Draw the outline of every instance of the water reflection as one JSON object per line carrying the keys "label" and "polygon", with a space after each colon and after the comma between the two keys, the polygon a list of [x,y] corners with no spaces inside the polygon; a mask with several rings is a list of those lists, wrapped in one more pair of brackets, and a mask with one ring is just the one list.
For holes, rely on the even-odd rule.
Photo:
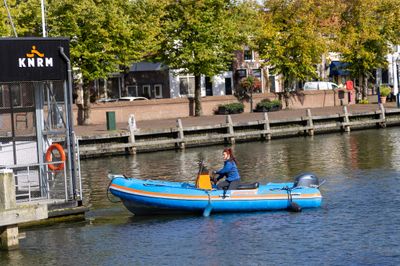
{"label": "water reflection", "polygon": [[[400,148],[400,135],[397,129],[393,129],[359,131],[346,134],[319,135],[314,137],[296,138],[274,140],[270,142],[257,142],[236,144],[233,149],[238,161],[240,173],[244,181],[258,181],[264,183],[274,181],[278,182],[291,180],[298,173],[307,171],[316,173],[319,177],[340,176],[352,176],[351,172],[362,170],[385,169],[399,170]],[[120,156],[86,160],[82,161],[84,192],[91,207],[100,208],[110,206],[105,197],[106,189],[109,181],[107,177],[107,173],[119,173],[144,179],[154,179],[180,181],[194,181],[198,170],[198,162],[203,159],[210,170],[222,167],[222,152],[223,146],[205,147],[188,149],[181,151],[167,151],[139,154],[135,156]]]}
{"label": "water reflection", "polygon": [[194,215],[180,216],[158,216],[143,218],[133,216],[120,204],[112,204],[106,199],[107,173],[120,173],[145,179],[149,178],[182,181],[193,181],[197,172],[197,163],[201,158],[206,161],[210,169],[216,169],[222,166],[222,146],[195,148],[182,151],[169,151],[128,156],[109,157],[82,161],[85,200],[92,207],[85,222],[28,230],[26,239],[21,242],[21,250],[11,253],[0,253],[0,264],[19,265],[31,264],[36,265],[72,264],[105,265],[182,265],[186,264],[221,265],[400,265],[400,214],[397,210],[400,203],[398,184],[400,180],[399,161],[399,129],[389,129],[361,131],[348,134],[319,135],[312,137],[274,140],[270,142],[257,142],[236,144],[233,148],[239,162],[240,173],[245,181],[276,182],[287,181],[300,172],[311,171],[327,181],[321,189],[324,199],[322,208],[291,214],[283,211],[279,212],[213,214],[208,218]]}

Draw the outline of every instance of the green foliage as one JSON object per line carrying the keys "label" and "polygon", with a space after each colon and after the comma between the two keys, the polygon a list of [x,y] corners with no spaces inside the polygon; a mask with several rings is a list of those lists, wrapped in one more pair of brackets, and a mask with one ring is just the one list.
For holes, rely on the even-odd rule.
{"label": "green foliage", "polygon": [[236,89],[234,95],[236,96],[239,101],[248,100],[251,98],[251,94],[257,92],[261,92],[261,81],[256,77],[252,76],[248,76],[241,79],[239,83],[239,87]]}
{"label": "green foliage", "polygon": [[275,111],[280,110],[282,107],[281,101],[277,99],[273,100],[268,99],[264,99],[256,105],[256,111],[264,111],[262,112]]}
{"label": "green foliage", "polygon": [[160,37],[161,45],[154,59],[165,63],[172,68],[181,70],[181,73],[193,73],[197,78],[195,80],[195,102],[196,104],[195,115],[201,115],[200,86],[200,75],[212,76],[227,70],[232,61],[234,51],[240,49],[244,42],[250,34],[243,25],[252,19],[243,15],[253,7],[246,3],[236,4],[235,2],[223,0],[184,0],[180,1],[170,1],[166,8],[167,12],[161,19],[161,25],[162,29]]}
{"label": "green foliage", "polygon": [[368,99],[362,99],[357,103],[362,104],[369,104],[369,103]]}
{"label": "green foliage", "polygon": [[265,6],[268,11],[264,14],[264,31],[258,42],[261,57],[268,61],[268,64],[274,67],[271,71],[275,74],[282,74],[285,80],[285,90],[289,90],[294,81],[314,79],[318,77],[315,69],[316,64],[321,62],[322,55],[328,51],[329,44],[328,33],[328,28],[323,25],[331,25],[325,21],[332,17],[332,11],[325,8],[330,1],[324,2],[313,0],[297,0],[291,1],[273,0],[265,1]]}
{"label": "green foliage", "polygon": [[245,77],[240,80],[239,84],[241,88],[246,90],[248,91],[253,90],[253,92],[257,91],[261,89],[261,82],[257,77],[251,76],[247,76],[249,77]]}
{"label": "green foliage", "polygon": [[242,113],[244,110],[244,104],[239,102],[237,103],[232,103],[220,105],[218,107],[217,113],[220,114],[233,114]]}
{"label": "green foliage", "polygon": [[391,50],[391,43],[396,44],[400,43],[400,6],[398,0],[384,0],[380,1],[368,0],[349,0],[344,3],[344,7],[341,16],[342,25],[338,36],[341,44],[339,51],[342,55],[343,61],[350,63],[348,67],[353,77],[359,78],[364,98],[367,90],[367,79],[372,76],[372,71],[377,68],[384,68],[387,64],[386,56]]}
{"label": "green foliage", "polygon": [[380,95],[385,97],[389,95],[391,92],[391,88],[387,86],[381,86],[380,89]]}

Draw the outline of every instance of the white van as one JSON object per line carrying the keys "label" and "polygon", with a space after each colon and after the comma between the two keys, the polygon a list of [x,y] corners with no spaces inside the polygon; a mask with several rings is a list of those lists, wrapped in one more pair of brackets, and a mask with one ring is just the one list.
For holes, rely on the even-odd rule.
{"label": "white van", "polygon": [[303,89],[306,90],[329,90],[338,89],[338,85],[334,83],[330,82],[317,81],[315,82],[306,82],[304,85]]}

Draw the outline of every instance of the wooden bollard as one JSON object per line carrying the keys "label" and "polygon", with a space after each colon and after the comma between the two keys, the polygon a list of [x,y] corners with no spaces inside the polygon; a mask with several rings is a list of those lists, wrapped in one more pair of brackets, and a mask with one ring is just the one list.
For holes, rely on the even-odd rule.
{"label": "wooden bollard", "polygon": [[345,132],[350,132],[350,126],[349,122],[350,124],[349,116],[347,108],[347,106],[344,106],[344,120],[342,124],[342,128],[343,128]]}
{"label": "wooden bollard", "polygon": [[18,248],[19,244],[18,224],[44,219],[48,218],[48,211],[47,204],[28,204],[24,205],[16,204],[15,181],[13,171],[9,169],[2,169],[0,172],[0,249],[10,250]]}
{"label": "wooden bollard", "polygon": [[229,139],[228,137],[230,143],[233,144],[235,143],[234,132],[233,124],[232,119],[230,115],[227,115],[226,117],[226,121],[229,137]]}
{"label": "wooden bollard", "polygon": [[308,135],[313,136],[314,134],[314,127],[312,117],[311,110],[309,109],[307,109],[307,127]]}
{"label": "wooden bollard", "polygon": [[271,134],[269,118],[267,112],[264,112],[263,114],[264,118],[264,122],[263,120],[264,126],[264,132],[266,133],[262,134],[262,136],[263,138],[267,140],[271,140]]}
{"label": "wooden bollard", "polygon": [[130,133],[129,140],[131,145],[132,145],[129,149],[129,153],[132,154],[136,154],[135,137],[135,132],[137,129],[135,117],[132,113],[132,116],[131,114],[128,121],[128,125]]}
{"label": "wooden bollard", "polygon": [[178,145],[180,149],[185,149],[184,134],[183,127],[181,119],[177,119],[178,136]]}
{"label": "wooden bollard", "polygon": [[384,128],[386,127],[386,123],[385,110],[384,106],[381,102],[379,105],[380,111],[380,118],[381,122],[379,124],[380,127]]}

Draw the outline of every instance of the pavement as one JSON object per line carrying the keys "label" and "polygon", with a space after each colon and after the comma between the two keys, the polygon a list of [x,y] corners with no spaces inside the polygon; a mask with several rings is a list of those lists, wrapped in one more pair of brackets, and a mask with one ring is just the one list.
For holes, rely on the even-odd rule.
{"label": "pavement", "polygon": [[[226,115],[213,115],[211,116],[189,117],[181,117],[182,127],[203,126],[225,124],[226,122]],[[176,128],[177,123],[177,119],[163,119],[161,120],[150,120],[136,121],[137,127],[140,131],[158,130]],[[300,118],[306,116],[307,108],[303,109],[288,109],[272,112],[268,112],[269,121],[280,120],[286,120]],[[105,135],[113,131],[107,131],[106,124],[104,121],[104,124],[80,125],[74,127],[75,133],[79,136],[88,136]],[[332,107],[310,108],[312,116],[325,116],[339,114],[344,114],[344,110],[343,106],[336,106]],[[263,120],[263,113],[243,113],[231,115],[233,123],[237,123],[261,120]],[[370,112],[379,110],[378,104],[355,104],[347,106],[348,112],[352,114]],[[116,123],[117,130],[115,131],[123,132],[128,130],[128,122],[124,123]],[[384,106],[388,109],[397,109],[395,102],[385,103]]]}

